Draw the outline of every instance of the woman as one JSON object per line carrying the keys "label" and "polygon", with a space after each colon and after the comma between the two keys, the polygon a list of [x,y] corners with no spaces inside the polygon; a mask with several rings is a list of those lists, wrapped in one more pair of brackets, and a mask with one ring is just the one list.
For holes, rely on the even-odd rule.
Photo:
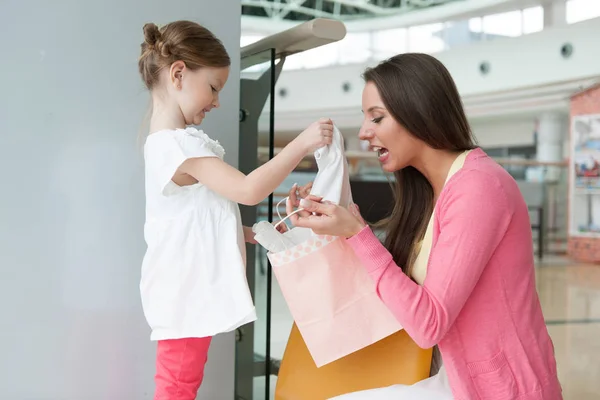
{"label": "woman", "polygon": [[365,119],[359,135],[378,155],[383,170],[395,174],[395,208],[386,223],[387,232],[383,246],[355,209],[348,210],[332,204],[323,204],[314,196],[298,202],[294,192],[290,193],[289,214],[293,204],[306,210],[290,217],[295,226],[307,227],[318,233],[345,237],[376,283],[379,295],[416,343],[425,349],[438,345],[453,399],[521,400],[562,399],[552,344],[546,328],[535,286],[533,250],[528,210],[514,178],[476,146],[454,82],[446,68],[436,58],[423,54],[401,54],[366,71],[362,103]]}

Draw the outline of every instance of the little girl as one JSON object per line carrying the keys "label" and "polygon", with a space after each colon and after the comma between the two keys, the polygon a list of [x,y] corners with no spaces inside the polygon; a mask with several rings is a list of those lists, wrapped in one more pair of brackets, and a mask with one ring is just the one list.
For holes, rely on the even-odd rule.
{"label": "little girl", "polygon": [[145,316],[152,330],[151,339],[158,342],[155,399],[174,400],[194,400],[201,384],[211,337],[219,333],[231,331],[257,319],[245,274],[245,242],[252,242],[252,231],[242,228],[238,204],[256,205],[276,189],[306,155],[331,142],[333,124],[328,118],[313,123],[273,159],[246,176],[223,161],[224,149],[204,132],[189,126],[200,125],[208,112],[219,106],[219,94],[228,79],[230,59],[222,43],[207,29],[193,22],[178,20],[159,29],[155,24],[145,24],[138,71],[152,96],[153,104],[149,135],[144,146],[146,193],[146,213],[145,236],[147,251],[143,261],[140,289]]}

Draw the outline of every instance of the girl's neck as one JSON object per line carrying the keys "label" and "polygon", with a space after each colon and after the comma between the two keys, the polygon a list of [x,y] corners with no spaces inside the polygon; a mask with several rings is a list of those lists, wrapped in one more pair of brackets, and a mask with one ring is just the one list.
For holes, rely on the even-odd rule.
{"label": "girl's neck", "polygon": [[150,121],[150,133],[151,133],[163,130],[182,129],[186,128],[185,120],[179,106],[174,102],[166,102],[159,96],[153,94],[153,100],[152,113]]}

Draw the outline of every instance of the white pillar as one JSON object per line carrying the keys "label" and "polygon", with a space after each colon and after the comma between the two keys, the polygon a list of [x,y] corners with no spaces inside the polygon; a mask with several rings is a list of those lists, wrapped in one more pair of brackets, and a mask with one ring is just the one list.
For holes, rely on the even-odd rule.
{"label": "white pillar", "polygon": [[543,4],[544,14],[544,28],[557,27],[566,25],[566,0],[550,0]]}
{"label": "white pillar", "polygon": [[[544,162],[559,162],[564,160],[563,146],[568,136],[567,118],[565,114],[558,112],[548,112],[543,114],[539,117],[537,136],[537,161]],[[560,172],[560,167],[548,167],[546,170],[545,179],[551,181],[559,180]]]}

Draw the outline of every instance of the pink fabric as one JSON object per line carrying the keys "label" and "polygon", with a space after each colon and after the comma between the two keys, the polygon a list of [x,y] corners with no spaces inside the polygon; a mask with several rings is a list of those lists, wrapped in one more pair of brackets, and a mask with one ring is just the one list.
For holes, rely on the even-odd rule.
{"label": "pink fabric", "polygon": [[314,236],[302,244],[281,253],[269,253],[269,258],[284,297],[292,315],[317,367],[323,366],[368,346],[400,330],[401,326],[377,294],[375,285],[350,247],[344,239],[330,236]]}
{"label": "pink fabric", "polygon": [[156,373],[155,380],[156,384],[156,388],[154,400],[195,400],[197,396],[197,392],[203,380],[205,366],[210,345],[211,337],[205,338],[189,338],[166,340],[162,340],[158,341],[157,350]]}
{"label": "pink fabric", "polygon": [[376,283],[379,295],[412,338],[423,348],[439,345],[455,399],[518,400],[549,400],[562,399],[561,388],[558,380],[552,342],[547,331],[535,286],[533,247],[528,209],[514,179],[479,148],[469,154],[463,168],[448,181],[438,200],[434,220],[434,235],[427,276],[422,287],[405,275],[370,229],[366,228],[348,241]]}

